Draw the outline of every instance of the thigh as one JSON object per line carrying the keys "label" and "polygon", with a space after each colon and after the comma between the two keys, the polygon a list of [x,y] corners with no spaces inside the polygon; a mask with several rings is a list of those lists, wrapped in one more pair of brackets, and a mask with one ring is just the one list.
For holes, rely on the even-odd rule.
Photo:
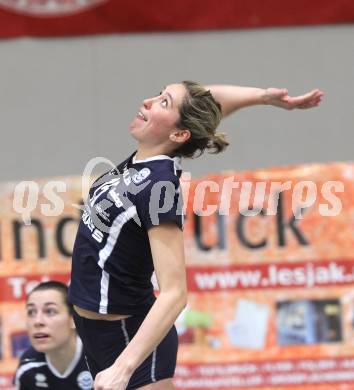
{"label": "thigh", "polygon": [[173,326],[165,337],[152,353],[136,370],[131,378],[127,390],[137,389],[151,384],[158,387],[153,387],[150,389],[159,389],[161,386],[160,382],[164,380],[173,378],[175,370],[176,364],[178,345],[178,338],[175,326]]}
{"label": "thigh", "polygon": [[[82,340],[87,363],[93,378],[101,371],[111,366],[130,341],[135,335],[144,319],[144,317],[133,316],[123,320],[114,321],[90,320],[79,316],[75,313],[74,318],[76,327],[79,335]],[[135,371],[132,376],[128,386],[127,390],[137,389],[143,386],[156,383],[156,387],[160,381],[174,377],[176,364],[178,344],[178,338],[175,326],[173,326],[165,337],[155,349]]]}
{"label": "thigh", "polygon": [[96,320],[87,319],[74,314],[74,320],[77,332],[82,341],[87,364],[93,378],[97,375],[97,373],[111,366],[126,346],[127,344],[125,336],[125,320],[112,321]]}

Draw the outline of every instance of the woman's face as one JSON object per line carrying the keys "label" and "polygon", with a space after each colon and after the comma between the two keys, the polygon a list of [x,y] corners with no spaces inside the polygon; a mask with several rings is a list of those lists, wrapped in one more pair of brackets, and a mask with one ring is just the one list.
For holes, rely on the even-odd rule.
{"label": "woman's face", "polygon": [[33,292],[29,297],[26,305],[27,313],[27,329],[32,346],[39,352],[51,352],[64,346],[69,342],[74,330],[73,320],[64,301],[62,293],[56,290],[48,289]]}
{"label": "woman's face", "polygon": [[137,115],[130,124],[130,129],[133,137],[141,143],[146,145],[155,146],[168,142],[170,136],[176,129],[176,124],[179,119],[179,108],[185,96],[186,90],[183,84],[171,84],[164,88],[158,96],[150,98],[144,100],[142,105]]}

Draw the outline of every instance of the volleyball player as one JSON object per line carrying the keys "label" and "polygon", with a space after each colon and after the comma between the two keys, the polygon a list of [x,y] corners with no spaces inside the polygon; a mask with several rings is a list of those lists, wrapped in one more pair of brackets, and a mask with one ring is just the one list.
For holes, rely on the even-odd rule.
{"label": "volleyball player", "polygon": [[76,333],[72,316],[73,312],[72,306],[68,301],[66,284],[55,281],[48,281],[40,284],[29,293],[26,301],[27,323],[27,331],[32,345],[22,356],[16,373],[15,382],[17,389],[22,390],[48,389],[53,390],[88,390],[93,389],[93,381],[85,360],[81,341]]}
{"label": "volleyball player", "polygon": [[[74,245],[71,285],[69,295],[75,309],[74,318],[78,332],[83,342],[89,367],[95,381],[95,390],[149,389],[154,390],[169,390],[174,388],[172,381],[176,364],[177,336],[173,323],[186,304],[187,294],[182,232],[183,222],[179,180],[181,172],[180,161],[181,157],[195,157],[206,151],[217,153],[223,151],[228,144],[223,134],[216,133],[221,118],[241,108],[258,104],[267,104],[287,109],[316,107],[320,102],[323,92],[314,90],[302,96],[290,97],[287,90],[274,88],[265,89],[216,85],[206,88],[192,81],[169,85],[157,96],[144,100],[130,126],[130,133],[138,143],[137,150],[109,172],[98,179],[91,188]],[[158,297],[154,296],[150,277],[155,270],[160,291]],[[117,137],[123,137],[117,128]]]}

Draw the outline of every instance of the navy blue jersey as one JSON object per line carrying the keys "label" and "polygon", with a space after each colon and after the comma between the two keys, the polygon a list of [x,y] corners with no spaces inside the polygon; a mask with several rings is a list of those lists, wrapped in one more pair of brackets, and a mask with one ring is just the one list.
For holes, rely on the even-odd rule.
{"label": "navy blue jersey", "polygon": [[181,172],[177,161],[167,156],[162,155],[138,161],[132,155],[114,169],[97,179],[91,188],[79,226],[73,251],[71,283],[69,289],[69,298],[71,302],[81,308],[100,313],[125,314],[130,315],[146,313],[155,301],[151,279],[153,271],[153,261],[147,232],[152,227],[167,222],[176,223],[181,229],[183,224],[182,203],[179,178]]}
{"label": "navy blue jersey", "polygon": [[93,389],[93,381],[87,366],[83,351],[81,340],[77,337],[77,347],[75,355],[72,361],[63,374],[57,371],[55,367],[51,363],[46,354],[38,352],[32,347],[27,350],[21,357],[19,365],[16,372],[15,381],[17,390],[34,390],[38,389],[63,390],[89,390]]}

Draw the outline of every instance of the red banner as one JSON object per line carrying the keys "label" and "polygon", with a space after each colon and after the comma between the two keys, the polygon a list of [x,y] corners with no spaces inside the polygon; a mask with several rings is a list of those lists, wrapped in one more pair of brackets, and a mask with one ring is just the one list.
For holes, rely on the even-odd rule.
{"label": "red banner", "polygon": [[192,292],[203,291],[221,291],[265,289],[286,288],[305,288],[353,285],[354,279],[354,260],[347,260],[337,261],[316,261],[289,263],[264,264],[246,265],[227,265],[220,267],[188,267],[188,291]]}
{"label": "red banner", "polygon": [[217,389],[247,389],[251,388],[255,389],[259,388],[268,389],[274,386],[297,386],[300,382],[302,386],[312,386],[307,389],[313,389],[324,383],[331,384],[337,389],[342,384],[342,388],[349,388],[345,385],[354,381],[354,357],[347,357],[345,358],[303,359],[285,360],[274,360],[260,363],[256,361],[244,362],[237,364],[236,363],[193,365],[181,365],[177,367],[175,385],[180,389],[192,389],[196,390]]}
{"label": "red banner", "polygon": [[63,282],[68,284],[70,280],[70,272],[65,273],[37,274],[25,275],[23,276],[19,275],[15,275],[8,277],[0,277],[0,302],[6,302],[10,303],[17,302],[23,302],[26,298],[28,292],[40,283],[45,282],[51,280],[55,280]]}
{"label": "red banner", "polygon": [[354,2],[350,0],[299,0],[290,2],[281,0],[224,0],[220,2],[213,0],[189,0],[169,1],[157,0],[153,2],[112,0],[0,0],[0,37],[15,37],[27,35],[36,36],[54,36],[157,31],[171,31],[249,28],[260,27],[344,23],[352,23],[354,19]]}

